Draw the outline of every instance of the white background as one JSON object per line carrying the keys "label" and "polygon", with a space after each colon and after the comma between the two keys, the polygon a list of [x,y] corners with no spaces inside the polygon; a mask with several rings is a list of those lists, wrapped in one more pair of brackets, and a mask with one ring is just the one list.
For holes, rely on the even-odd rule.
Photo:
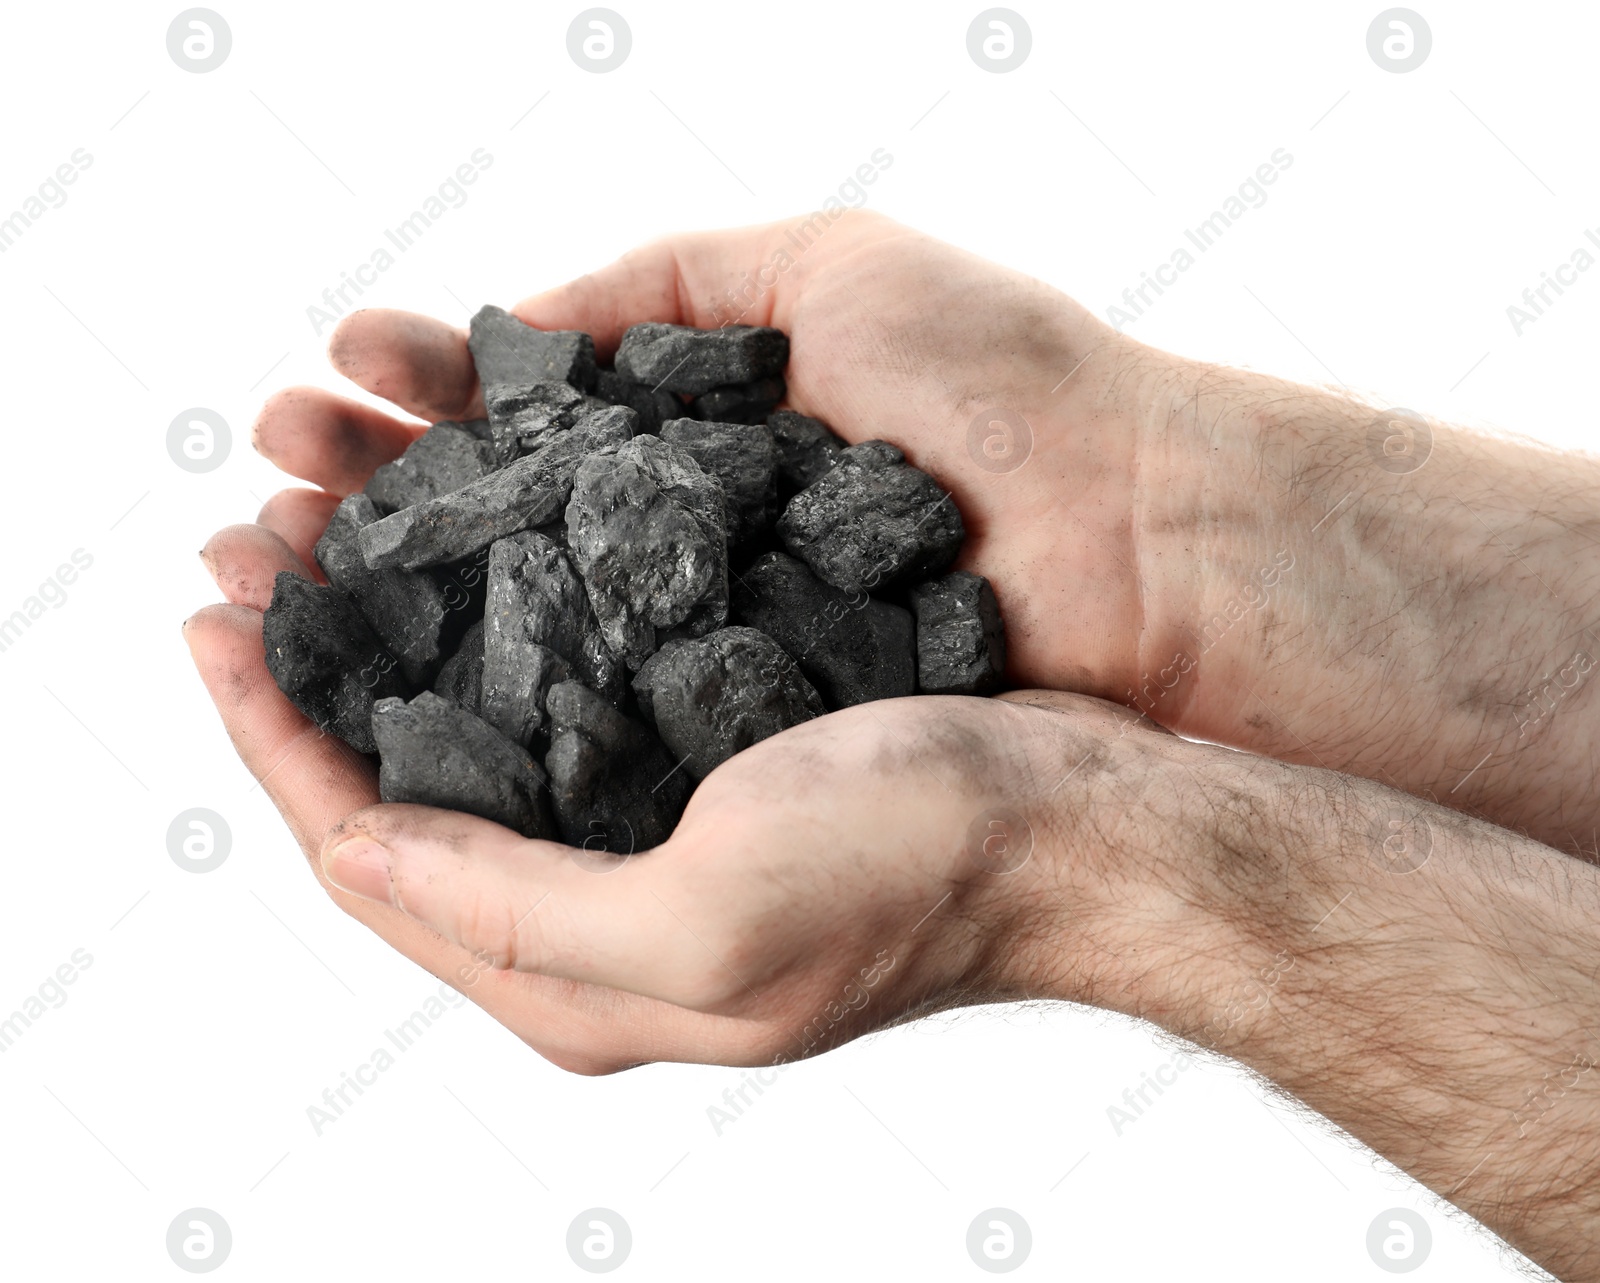
{"label": "white background", "polygon": [[[6,415],[0,617],[17,607],[77,548],[94,564],[0,660],[8,825],[0,1016],[82,947],[94,964],[0,1059],[0,1269],[9,1279],[179,1278],[163,1242],[177,1212],[202,1205],[227,1218],[235,1245],[218,1278],[582,1278],[563,1246],[573,1215],[596,1204],[620,1211],[634,1230],[627,1278],[983,1277],[965,1254],[965,1228],[986,1207],[1015,1208],[1032,1225],[1034,1252],[1018,1277],[1154,1279],[1207,1271],[1244,1280],[1386,1278],[1366,1255],[1367,1225],[1392,1205],[1420,1209],[1435,1239],[1419,1278],[1509,1278],[1518,1260],[1367,1151],[1220,1068],[1194,1068],[1118,1138],[1106,1109],[1174,1053],[1147,1031],[1087,1010],[977,1011],[901,1029],[791,1069],[719,1137],[706,1114],[740,1071],[666,1065],[590,1081],[551,1068],[471,1005],[451,1011],[337,1123],[316,1137],[305,1112],[437,986],[324,900],[278,818],[237,762],[180,642],[179,622],[215,594],[195,554],[213,528],[249,518],[286,479],[248,450],[249,424],[269,391],[294,382],[338,388],[305,311],[478,147],[494,165],[362,301],[450,318],[565,280],[660,232],[764,220],[813,210],[878,147],[895,159],[870,193],[872,207],[1052,282],[1102,313],[1279,147],[1295,161],[1269,193],[1131,329],[1150,342],[1572,447],[1594,441],[1591,377],[1600,272],[1591,273],[1518,338],[1505,310],[1600,222],[1594,155],[1594,7],[1417,4],[1433,29],[1432,56],[1409,75],[1379,69],[1365,36],[1382,3],[1032,5],[1032,56],[1008,75],[981,71],[965,48],[978,3],[615,3],[633,28],[631,58],[605,76],[575,66],[565,32],[581,5],[216,3],[233,30],[232,56],[208,75],[176,67],[164,40],[179,3],[14,7],[0,43],[0,218],[81,147],[93,165],[0,259],[0,332]],[[214,408],[233,428],[232,456],[206,476],[182,472],[166,456],[167,424],[189,406]],[[192,875],[167,857],[168,822],[196,805],[226,817],[234,848],[217,872]]]}

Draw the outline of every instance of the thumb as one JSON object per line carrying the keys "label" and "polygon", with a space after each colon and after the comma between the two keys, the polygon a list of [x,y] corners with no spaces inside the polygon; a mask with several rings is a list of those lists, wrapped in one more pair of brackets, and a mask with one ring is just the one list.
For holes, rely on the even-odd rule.
{"label": "thumb", "polygon": [[478,956],[491,958],[494,966],[618,989],[705,1011],[747,992],[742,982],[717,961],[717,923],[698,920],[706,916],[684,879],[664,877],[670,856],[665,845],[643,856],[609,857],[519,835],[492,822],[457,812],[410,805],[384,805],[358,811],[328,835],[320,857],[327,880],[346,892],[392,906]]}

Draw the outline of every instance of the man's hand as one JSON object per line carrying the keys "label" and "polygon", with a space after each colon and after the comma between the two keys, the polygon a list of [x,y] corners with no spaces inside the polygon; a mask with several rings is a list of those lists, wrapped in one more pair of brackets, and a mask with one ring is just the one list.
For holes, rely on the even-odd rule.
{"label": "man's hand", "polygon": [[[1006,617],[1014,683],[1085,692],[1127,704],[1181,733],[1373,778],[1594,857],[1600,800],[1593,788],[1600,614],[1600,463],[1430,424],[1420,430],[1346,398],[1161,354],[1115,332],[1059,292],[876,216],[853,212],[796,240],[789,224],[671,238],[513,309],[529,324],[591,331],[603,359],[635,321],[774,324],[793,335],[789,401],[853,441],[884,437],[950,488],[970,531],[961,564],[991,579]],[[302,387],[272,397],[255,428],[259,450],[329,493],[287,491],[262,516],[306,558],[334,502],[404,448],[419,428],[342,397]],[[360,386],[427,420],[483,413],[464,332],[421,316],[374,309],[345,318],[330,346],[333,363]]]}
{"label": "man's hand", "polygon": [[277,572],[308,570],[279,537],[260,527],[233,527],[210,542],[206,554],[232,603],[202,609],[184,631],[236,748],[281,811],[334,900],[408,957],[461,989],[541,1054],[565,1068],[596,1074],[655,1059],[759,1065],[801,1058],[909,1013],[976,999],[1041,993],[1062,956],[1049,936],[1066,928],[1094,958],[1088,932],[1110,906],[1091,898],[1106,885],[1089,858],[1036,878],[1035,846],[1062,834],[1034,829],[1026,814],[1088,812],[1082,783],[1097,774],[1070,769],[1134,719],[1122,710],[1080,699],[1071,723],[1014,702],[928,697],[871,703],[810,722],[736,756],[701,783],[671,840],[651,852],[618,858],[527,839],[473,816],[412,806],[379,806],[372,766],[340,741],[316,731],[276,688],[261,657],[261,616]]}

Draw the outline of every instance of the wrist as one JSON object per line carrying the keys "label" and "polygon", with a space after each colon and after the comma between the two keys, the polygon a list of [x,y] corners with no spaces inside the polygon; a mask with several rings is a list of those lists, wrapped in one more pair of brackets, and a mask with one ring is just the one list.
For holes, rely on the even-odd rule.
{"label": "wrist", "polygon": [[1243,904],[1221,875],[1222,866],[1236,854],[1218,826],[1218,797],[1243,800],[1254,787],[1247,757],[1180,739],[1123,708],[1054,692],[1019,692],[1000,698],[1044,713],[1027,721],[1030,795],[1016,804],[1034,845],[1030,864],[990,881],[1000,901],[1008,949],[996,987],[1014,997],[1062,1000],[1109,1008],[1183,1034],[1205,1025],[1224,995],[1248,976],[1257,963]]}

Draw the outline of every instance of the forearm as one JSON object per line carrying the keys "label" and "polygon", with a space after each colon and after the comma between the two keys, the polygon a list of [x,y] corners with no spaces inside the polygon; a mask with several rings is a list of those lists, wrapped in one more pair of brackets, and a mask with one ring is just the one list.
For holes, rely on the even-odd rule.
{"label": "forearm", "polygon": [[1185,733],[1244,746],[1279,758],[1360,774],[1522,830],[1564,851],[1595,853],[1600,793],[1594,786],[1600,751],[1600,682],[1600,461],[1373,409],[1349,399],[1256,375],[1179,362],[1146,376],[1150,429],[1142,454],[1141,522],[1155,545],[1142,561],[1148,597],[1176,604],[1149,627],[1140,665],[1149,674],[1131,701]]}
{"label": "forearm", "polygon": [[[1509,833],[1352,777],[1268,762],[1175,741],[1154,751],[1186,758],[1187,770],[1154,772],[1143,789],[1137,764],[1118,764],[1097,787],[1123,793],[1137,821],[1096,861],[1117,888],[1087,914],[1080,901],[1060,928],[1049,974],[1056,995],[1120,1009],[1244,1063],[1332,1120],[1564,1279],[1600,1279],[1600,1008],[1594,987],[1600,954],[1600,874],[1592,867]],[[1074,821],[1061,816],[1054,828],[1071,835]]]}

